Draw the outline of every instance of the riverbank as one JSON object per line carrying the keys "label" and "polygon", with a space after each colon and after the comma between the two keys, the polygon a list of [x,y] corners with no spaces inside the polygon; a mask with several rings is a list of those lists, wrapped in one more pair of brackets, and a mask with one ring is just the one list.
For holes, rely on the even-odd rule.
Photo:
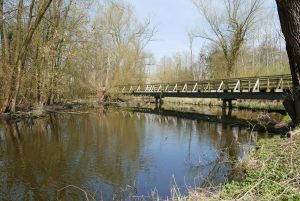
{"label": "riverbank", "polygon": [[[49,111],[58,110],[72,109],[81,106],[92,107],[92,108],[101,106],[102,105],[117,105],[121,107],[145,107],[149,106],[155,102],[154,98],[150,97],[142,97],[123,96],[119,97],[115,97],[110,99],[106,102],[100,103],[97,98],[82,99],[76,100],[66,100],[60,103],[52,105],[48,105],[41,107],[37,108],[33,107],[18,108],[18,111],[14,113],[0,113],[0,118],[4,118],[35,117],[43,116],[45,112]],[[167,98],[169,97],[163,99],[163,107],[167,109],[178,110],[182,111],[186,110],[193,111],[193,108],[196,112],[197,107],[202,106],[206,106],[213,107],[211,106],[222,107],[222,101],[217,99],[210,99],[188,98]],[[238,100],[233,102],[233,107],[234,109],[259,110],[270,112],[275,112],[284,113],[284,108],[281,102],[275,101]]]}
{"label": "riverbank", "polygon": [[[233,108],[240,109],[262,110],[269,111],[283,111],[285,110],[281,101],[274,101],[254,100],[235,100],[237,101],[233,101]],[[164,98],[163,100],[165,105],[176,105],[197,106],[217,106],[222,107],[222,101],[218,99],[209,99],[189,98]]]}
{"label": "riverbank", "polygon": [[179,200],[183,201],[187,200],[194,201],[209,200],[207,201],[222,200],[243,200],[248,201],[271,200],[291,200],[293,201],[300,200],[300,130],[293,132],[290,138],[284,138],[263,139],[258,142],[256,150],[252,151],[246,160],[240,163],[236,168],[236,172],[244,172],[243,178],[239,181],[228,183],[214,191],[202,189],[191,189],[188,196],[176,196],[171,200]]}
{"label": "riverbank", "polygon": [[[190,98],[177,98],[167,97],[163,99],[163,103],[162,107],[170,109],[174,109],[179,108],[177,109],[185,108],[192,109],[199,106],[207,106],[212,107],[210,106],[222,107],[222,100],[218,99],[212,99]],[[232,102],[233,109],[237,109],[258,111],[277,112],[282,114],[285,113],[285,109],[281,101],[256,100],[237,100]],[[140,97],[126,96],[122,96],[117,99],[119,101],[113,102],[121,105],[119,106],[130,106],[141,107],[149,105],[151,103],[155,103],[155,99],[152,97]]]}
{"label": "riverbank", "polygon": [[70,101],[63,103],[58,104],[48,105],[38,108],[22,108],[18,111],[14,113],[0,113],[0,119],[13,120],[25,118],[38,118],[46,116],[48,112],[69,111],[75,111],[79,109],[81,109],[98,108],[102,106],[101,104],[94,100],[73,100],[75,101]]}

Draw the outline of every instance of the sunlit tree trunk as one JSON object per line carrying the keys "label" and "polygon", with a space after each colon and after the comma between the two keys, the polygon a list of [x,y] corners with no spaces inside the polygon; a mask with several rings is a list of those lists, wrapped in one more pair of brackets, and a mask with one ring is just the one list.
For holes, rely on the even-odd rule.
{"label": "sunlit tree trunk", "polygon": [[16,99],[19,91],[20,85],[21,70],[22,66],[20,58],[21,41],[22,41],[21,37],[22,37],[21,33],[22,25],[22,17],[24,4],[23,6],[23,0],[20,0],[18,6],[18,8],[17,17],[15,34],[16,38],[16,46],[14,58],[14,64],[12,76],[10,84],[11,84],[9,98],[8,96],[8,100],[6,103],[6,110],[8,110],[12,112],[15,112],[16,106]]}

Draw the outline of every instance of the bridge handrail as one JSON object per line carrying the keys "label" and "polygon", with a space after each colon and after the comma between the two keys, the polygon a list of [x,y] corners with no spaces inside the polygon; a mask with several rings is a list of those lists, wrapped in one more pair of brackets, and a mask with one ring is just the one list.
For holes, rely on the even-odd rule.
{"label": "bridge handrail", "polygon": [[260,79],[261,80],[273,80],[277,79],[282,78],[286,80],[291,80],[292,76],[291,74],[283,74],[281,75],[264,76],[250,77],[243,77],[235,78],[217,79],[206,80],[192,81],[186,81],[163,83],[158,82],[156,83],[150,83],[136,84],[132,84],[118,85],[115,87],[124,87],[131,86],[133,87],[138,86],[157,85],[167,85],[186,84],[205,83],[214,83],[223,82],[221,81],[228,83],[231,81],[234,82],[239,80],[242,81],[247,81]]}

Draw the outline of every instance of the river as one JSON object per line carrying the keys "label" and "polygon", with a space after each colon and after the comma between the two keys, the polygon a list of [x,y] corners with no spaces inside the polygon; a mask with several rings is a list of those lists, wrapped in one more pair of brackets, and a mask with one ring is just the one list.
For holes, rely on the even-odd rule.
{"label": "river", "polygon": [[[137,196],[149,197],[155,193],[163,198],[170,197],[172,187],[176,186],[183,195],[188,189],[209,184],[218,185],[231,178],[234,161],[242,160],[246,156],[249,149],[254,146],[258,137],[262,137],[265,135],[250,131],[237,125],[213,121],[183,118],[175,115],[159,115],[151,112],[116,109],[109,109],[100,112],[96,109],[82,112],[60,112],[50,113],[46,117],[37,119],[25,119],[13,122],[0,121],[0,200],[85,200],[85,192],[99,200],[125,199],[129,200]],[[234,111],[235,115],[255,115],[255,113]],[[211,109],[206,109],[204,113],[210,115],[214,115]],[[220,114],[216,112],[216,118],[220,119]]]}

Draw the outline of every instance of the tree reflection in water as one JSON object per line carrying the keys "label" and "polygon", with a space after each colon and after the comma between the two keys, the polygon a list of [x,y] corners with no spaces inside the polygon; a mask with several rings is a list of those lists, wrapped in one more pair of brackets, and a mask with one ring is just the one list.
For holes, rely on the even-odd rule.
{"label": "tree reflection in water", "polygon": [[97,199],[110,199],[115,196],[120,197],[127,196],[129,192],[138,195],[149,195],[150,191],[156,188],[161,196],[169,196],[173,174],[176,179],[176,182],[184,193],[185,185],[206,185],[208,181],[218,185],[227,179],[233,164],[227,161],[234,161],[243,157],[247,151],[255,142],[246,131],[242,128],[209,121],[184,119],[180,117],[154,114],[134,111],[129,111],[107,110],[109,111],[91,111],[87,113],[50,113],[47,117],[33,120],[29,119],[16,122],[0,122],[0,200],[61,200],[84,199],[84,194],[79,191],[65,189],[58,194],[58,190],[70,184],[75,185],[95,195]]}

